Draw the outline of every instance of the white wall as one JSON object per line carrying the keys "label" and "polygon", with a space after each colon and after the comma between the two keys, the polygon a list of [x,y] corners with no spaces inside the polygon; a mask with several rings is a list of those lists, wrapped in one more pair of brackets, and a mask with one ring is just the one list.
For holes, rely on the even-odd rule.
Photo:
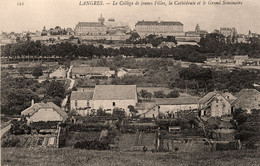
{"label": "white wall", "polygon": [[198,109],[198,104],[189,104],[185,105],[158,105],[160,106],[159,111],[159,113],[165,114],[166,113],[169,111],[170,114],[176,113],[177,111],[186,110]]}
{"label": "white wall", "polygon": [[[130,99],[132,100],[93,100],[93,105],[94,107],[92,108],[97,109],[101,108],[104,109],[111,109],[111,110],[115,108],[121,108],[125,110],[128,116],[129,112],[128,111],[128,106],[131,105],[135,106],[137,102],[137,100]],[[115,102],[115,106],[113,106],[113,102]]]}
{"label": "white wall", "polygon": [[61,115],[51,108],[47,108],[49,109],[40,109],[36,112],[30,117],[29,118],[28,120],[32,122],[45,121],[62,121],[63,119]]}
{"label": "white wall", "polygon": [[75,105],[75,100],[71,100],[70,102],[71,108],[71,110],[76,110],[78,108],[84,108],[88,107],[87,105],[87,101],[89,101],[89,107],[94,108],[93,107],[93,103],[92,100],[77,100],[77,108]]}

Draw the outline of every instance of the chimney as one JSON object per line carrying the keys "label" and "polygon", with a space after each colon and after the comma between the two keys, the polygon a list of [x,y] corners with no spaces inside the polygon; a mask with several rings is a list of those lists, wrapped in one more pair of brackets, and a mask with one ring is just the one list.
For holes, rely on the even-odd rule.
{"label": "chimney", "polygon": [[31,104],[32,107],[34,104],[34,99],[32,99]]}

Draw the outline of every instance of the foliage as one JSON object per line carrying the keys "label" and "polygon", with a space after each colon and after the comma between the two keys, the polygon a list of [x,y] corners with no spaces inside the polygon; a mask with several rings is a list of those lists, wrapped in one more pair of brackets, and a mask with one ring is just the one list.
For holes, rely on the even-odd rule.
{"label": "foliage", "polygon": [[16,135],[27,134],[31,134],[31,127],[26,124],[26,123],[19,121],[12,121],[12,124],[10,129],[10,133]]}
{"label": "foliage", "polygon": [[180,96],[179,92],[176,90],[172,90],[169,94],[168,92],[167,98],[176,98]]}
{"label": "foliage", "polygon": [[102,142],[100,142],[96,140],[92,141],[87,141],[77,142],[74,146],[74,148],[78,149],[82,149],[95,150],[109,150],[109,145]]}
{"label": "foliage", "polygon": [[120,118],[126,117],[125,116],[125,111],[121,110],[123,109],[116,108],[114,109],[113,110],[113,116]]}
{"label": "foliage", "polygon": [[1,146],[4,147],[14,147],[20,142],[19,138],[18,138],[15,136],[8,136],[2,139],[2,141]]}
{"label": "foliage", "polygon": [[43,75],[43,71],[41,67],[36,67],[32,70],[32,75],[36,78],[40,78],[38,77]]}
{"label": "foliage", "polygon": [[129,105],[128,107],[129,111],[132,115],[133,116],[137,114],[138,112],[137,108],[136,110],[135,107],[133,105]]}
{"label": "foliage", "polygon": [[46,121],[48,122],[42,121],[38,121],[40,122],[36,122],[30,123],[30,125],[32,129],[57,129],[57,128],[59,121]]}
{"label": "foliage", "polygon": [[237,121],[238,125],[242,125],[243,123],[247,121],[248,115],[246,113],[247,111],[240,108],[238,109],[236,109],[233,114],[233,119]]}
{"label": "foliage", "polygon": [[66,130],[71,131],[79,132],[80,131],[86,131],[84,132],[91,131],[101,131],[109,128],[109,126],[104,124],[71,124],[67,125],[64,126],[66,126]]}
{"label": "foliage", "polygon": [[154,91],[154,97],[157,98],[164,98],[165,94],[164,95],[164,91],[160,90],[162,91]]}
{"label": "foliage", "polygon": [[55,80],[52,80],[48,86],[47,89],[47,95],[51,97],[57,97],[64,98],[65,93],[65,89],[63,84]]}
{"label": "foliage", "polygon": [[152,96],[152,94],[146,90],[143,90],[143,88],[140,92],[141,97],[147,100],[151,98]]}

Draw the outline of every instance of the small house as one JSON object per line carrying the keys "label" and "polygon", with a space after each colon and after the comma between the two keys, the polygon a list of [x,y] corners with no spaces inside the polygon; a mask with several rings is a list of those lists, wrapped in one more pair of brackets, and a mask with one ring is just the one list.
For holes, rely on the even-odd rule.
{"label": "small house", "polygon": [[235,110],[236,109],[241,108],[247,110],[248,113],[251,113],[251,110],[254,109],[260,109],[260,92],[255,89],[243,89],[238,93],[236,95],[237,99],[234,103]]}
{"label": "small house", "polygon": [[200,116],[215,117],[220,117],[224,115],[231,115],[233,111],[233,104],[236,99],[232,94],[228,93],[222,93],[224,94],[217,92],[209,92],[209,93],[199,100],[199,114]]}
{"label": "small house", "polygon": [[66,78],[66,70],[64,68],[60,67],[58,69],[53,72],[48,76],[51,78]]}
{"label": "small house", "polygon": [[35,122],[46,121],[44,122],[51,121],[59,121],[64,122],[66,119],[68,117],[66,112],[65,112],[59,107],[52,102],[43,103],[34,103],[32,100],[32,105],[28,108],[21,112],[21,115],[26,117],[26,118],[29,124],[31,122]]}
{"label": "small house", "polygon": [[178,112],[188,110],[197,110],[198,108],[198,102],[199,98],[197,97],[180,97],[178,98],[159,98],[155,99],[155,100],[159,114],[160,114],[167,117],[171,118],[175,118],[177,113]]}
{"label": "small house", "polygon": [[93,109],[93,103],[92,99],[93,97],[93,92],[83,91],[72,91],[70,99],[70,106],[71,110],[74,110],[79,114],[83,116],[87,115],[92,114],[91,109],[92,107]]}

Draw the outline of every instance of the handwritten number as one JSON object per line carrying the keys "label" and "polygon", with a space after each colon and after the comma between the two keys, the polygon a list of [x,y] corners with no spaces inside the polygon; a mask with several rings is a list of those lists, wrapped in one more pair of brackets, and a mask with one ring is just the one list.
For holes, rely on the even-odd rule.
{"label": "handwritten number", "polygon": [[24,4],[24,2],[17,2],[17,6],[23,6]]}

